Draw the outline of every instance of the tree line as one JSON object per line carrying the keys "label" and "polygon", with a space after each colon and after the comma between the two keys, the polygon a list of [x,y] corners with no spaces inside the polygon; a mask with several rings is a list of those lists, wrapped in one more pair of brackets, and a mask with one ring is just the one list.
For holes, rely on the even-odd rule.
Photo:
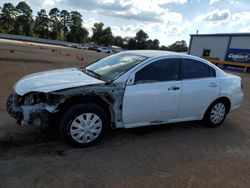
{"label": "tree line", "polygon": [[94,24],[92,28],[92,36],[90,36],[89,32],[83,25],[82,15],[79,12],[75,11],[68,12],[67,10],[61,10],[61,11],[57,8],[53,8],[47,13],[45,9],[42,9],[36,13],[35,20],[32,15],[33,13],[32,9],[26,2],[22,1],[15,6],[11,3],[5,3],[0,9],[0,33],[14,34],[19,35],[30,36],[48,39],[59,40],[63,40],[68,42],[81,43],[93,42],[99,45],[113,45],[128,49],[143,49],[166,50],[182,52],[183,51],[187,51],[187,45],[184,40],[175,42],[175,43],[169,46],[160,46],[160,41],[157,39],[149,39],[149,35],[142,30],[138,31],[134,37],[128,37],[114,36],[110,27],[105,27],[102,22]]}

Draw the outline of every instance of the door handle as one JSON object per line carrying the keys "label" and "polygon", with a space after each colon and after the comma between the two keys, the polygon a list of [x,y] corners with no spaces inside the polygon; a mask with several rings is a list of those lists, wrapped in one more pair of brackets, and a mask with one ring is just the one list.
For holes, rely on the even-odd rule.
{"label": "door handle", "polygon": [[170,91],[175,91],[180,89],[180,87],[175,86],[171,86],[171,87],[167,89]]}
{"label": "door handle", "polygon": [[211,83],[210,82],[209,87],[214,87],[212,88],[219,86],[215,83]]}

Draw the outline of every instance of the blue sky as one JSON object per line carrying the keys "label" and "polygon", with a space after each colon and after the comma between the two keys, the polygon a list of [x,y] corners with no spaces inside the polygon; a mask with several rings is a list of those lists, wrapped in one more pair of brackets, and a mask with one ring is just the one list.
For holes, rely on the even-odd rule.
{"label": "blue sky", "polygon": [[[189,42],[190,34],[194,34],[198,29],[200,34],[209,33],[250,32],[250,0],[25,0],[31,6],[34,11],[34,16],[42,7],[48,11],[52,8],[57,7],[61,10],[65,9],[69,11],[76,10],[82,14],[83,18],[83,24],[91,33],[91,28],[93,23],[102,21],[107,26],[111,26],[114,35],[129,36],[134,36],[137,31],[142,29],[148,33],[149,37],[153,39],[158,38],[162,45],[167,45],[183,39]],[[10,2],[15,5],[17,4],[17,0],[0,0],[1,7],[5,2]]]}

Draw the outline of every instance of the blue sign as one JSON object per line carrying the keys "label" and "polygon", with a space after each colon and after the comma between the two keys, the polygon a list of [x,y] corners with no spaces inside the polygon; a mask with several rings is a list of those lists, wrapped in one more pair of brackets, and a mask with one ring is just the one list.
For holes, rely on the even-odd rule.
{"label": "blue sign", "polygon": [[250,63],[250,49],[242,49],[231,48],[228,52],[225,59],[227,61],[237,62],[242,63]]}
{"label": "blue sign", "polygon": [[237,66],[229,65],[223,65],[223,67],[221,68],[223,68],[235,71],[243,71],[243,72],[246,70],[244,69],[246,68]]}

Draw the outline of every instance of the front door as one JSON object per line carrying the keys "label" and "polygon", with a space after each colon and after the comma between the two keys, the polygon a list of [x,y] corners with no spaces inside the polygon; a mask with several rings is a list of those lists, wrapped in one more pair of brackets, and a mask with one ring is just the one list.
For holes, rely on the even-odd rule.
{"label": "front door", "polygon": [[182,84],[179,79],[178,68],[178,59],[165,59],[150,63],[135,73],[134,84],[126,87],[123,104],[123,122],[126,128],[155,124],[163,123],[176,118],[177,113],[179,105],[180,95],[181,97]]}

